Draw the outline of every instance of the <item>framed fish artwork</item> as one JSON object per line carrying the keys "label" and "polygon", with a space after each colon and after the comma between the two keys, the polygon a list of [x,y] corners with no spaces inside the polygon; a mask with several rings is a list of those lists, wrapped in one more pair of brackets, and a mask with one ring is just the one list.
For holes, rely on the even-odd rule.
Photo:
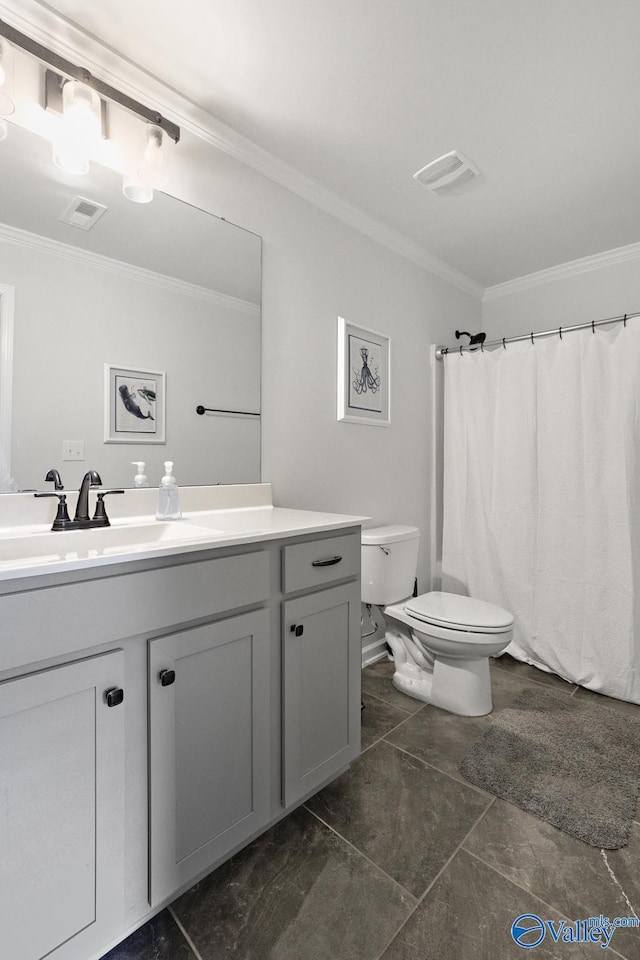
{"label": "framed fish artwork", "polygon": [[165,443],[165,390],[166,376],[165,372],[136,369],[105,363],[105,402],[104,443]]}

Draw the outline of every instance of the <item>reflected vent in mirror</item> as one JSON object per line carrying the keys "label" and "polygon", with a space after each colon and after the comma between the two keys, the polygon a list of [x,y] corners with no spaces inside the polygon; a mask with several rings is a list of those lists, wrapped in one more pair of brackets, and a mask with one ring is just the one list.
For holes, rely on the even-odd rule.
{"label": "reflected vent in mirror", "polygon": [[453,151],[438,158],[419,170],[413,175],[415,180],[434,192],[443,192],[448,189],[468,182],[478,177],[480,172],[467,158],[458,151]]}
{"label": "reflected vent in mirror", "polygon": [[97,221],[108,208],[104,205],[80,196],[76,196],[65,210],[59,217],[60,221],[84,230],[88,230],[92,228]]}

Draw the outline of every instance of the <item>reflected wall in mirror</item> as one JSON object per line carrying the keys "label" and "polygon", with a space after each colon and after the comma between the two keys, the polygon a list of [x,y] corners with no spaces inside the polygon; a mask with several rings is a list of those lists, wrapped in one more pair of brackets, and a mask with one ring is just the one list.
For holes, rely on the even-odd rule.
{"label": "reflected wall in mirror", "polygon": [[[106,486],[132,486],[136,470],[131,461],[144,461],[151,487],[160,482],[164,460],[173,460],[179,484],[239,483],[260,481],[260,338],[261,238],[165,194],[156,193],[152,204],[134,204],[122,196],[120,174],[95,164],[86,177],[71,177],[51,165],[50,143],[13,124],[6,141],[0,144],[0,315],[6,332],[13,312],[13,361],[7,366],[10,338],[0,335],[0,377],[0,437],[11,435],[10,449],[0,449],[0,488],[9,486],[1,459],[9,460],[15,490],[43,489],[46,470],[57,466],[67,488],[76,489],[86,469],[98,469]],[[165,374],[165,443],[105,443],[105,364],[140,371],[160,371]],[[88,230],[59,219],[78,198],[107,208]],[[255,416],[196,415],[197,405],[251,414]],[[68,441],[79,442],[83,460],[63,459]],[[7,386],[12,379],[10,417],[7,421]]]}

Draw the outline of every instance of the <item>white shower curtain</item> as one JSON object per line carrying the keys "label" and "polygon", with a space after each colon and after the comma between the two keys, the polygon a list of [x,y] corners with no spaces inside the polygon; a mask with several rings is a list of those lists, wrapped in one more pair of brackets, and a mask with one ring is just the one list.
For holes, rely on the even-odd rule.
{"label": "white shower curtain", "polygon": [[531,341],[506,344],[506,348],[445,355],[445,405],[443,590],[465,593],[501,605],[516,616],[510,654],[601,693],[640,703],[640,318],[617,324]]}

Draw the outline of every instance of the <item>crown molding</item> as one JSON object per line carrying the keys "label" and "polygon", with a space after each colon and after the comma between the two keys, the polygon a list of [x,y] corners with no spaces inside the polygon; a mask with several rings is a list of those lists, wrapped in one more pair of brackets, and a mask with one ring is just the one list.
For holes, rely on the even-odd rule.
{"label": "crown molding", "polygon": [[105,81],[137,100],[154,102],[166,117],[218,149],[356,230],[477,299],[482,299],[484,287],[396,230],[377,220],[361,208],[242,136],[173,89],[131,62],[37,0],[0,0],[0,17],[60,55],[85,67]]}
{"label": "crown molding", "polygon": [[166,290],[258,318],[260,317],[260,309],[259,305],[153,271],[42,236],[4,224],[0,224],[0,239],[67,260],[78,262],[132,280],[140,281]]}
{"label": "crown molding", "polygon": [[486,288],[482,300],[486,302],[526,290],[540,285],[590,272],[622,262],[640,259],[640,242],[631,244],[571,261]]}

